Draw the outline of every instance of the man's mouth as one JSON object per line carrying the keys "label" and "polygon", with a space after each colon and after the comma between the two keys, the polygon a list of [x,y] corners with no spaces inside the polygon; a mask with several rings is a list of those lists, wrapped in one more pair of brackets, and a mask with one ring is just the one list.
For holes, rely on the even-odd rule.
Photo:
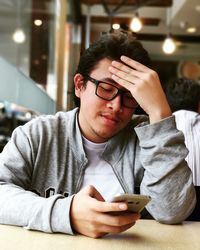
{"label": "man's mouth", "polygon": [[105,113],[107,114],[101,114],[102,117],[106,119],[106,120],[116,124],[117,122],[118,124],[121,120],[118,116],[111,114]]}

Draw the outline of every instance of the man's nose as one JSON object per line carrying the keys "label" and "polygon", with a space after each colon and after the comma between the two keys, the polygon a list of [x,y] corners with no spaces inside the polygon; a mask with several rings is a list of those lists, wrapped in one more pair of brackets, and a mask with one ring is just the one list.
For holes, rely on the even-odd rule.
{"label": "man's nose", "polygon": [[118,112],[122,110],[122,98],[120,94],[118,94],[114,99],[110,101],[110,107],[114,110],[112,111]]}

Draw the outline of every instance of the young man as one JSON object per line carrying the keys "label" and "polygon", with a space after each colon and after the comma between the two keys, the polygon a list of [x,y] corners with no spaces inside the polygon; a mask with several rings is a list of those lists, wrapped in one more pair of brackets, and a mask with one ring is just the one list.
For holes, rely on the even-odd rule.
{"label": "young man", "polygon": [[[192,212],[196,201],[191,172],[184,160],[187,154],[182,133],[176,129],[175,122],[163,91],[157,74],[149,68],[149,56],[139,42],[135,41],[133,37],[120,32],[102,36],[99,41],[90,46],[82,55],[74,78],[75,94],[80,100],[80,107],[68,112],[59,112],[54,116],[40,117],[15,130],[10,141],[5,147],[0,157],[0,223],[18,225],[28,228],[48,232],[78,233],[96,238],[109,233],[117,233],[127,230],[139,219],[139,214],[131,213],[123,213],[116,216],[108,212],[114,211],[127,211],[127,203],[112,203],[108,201],[117,193],[139,193],[151,196],[152,200],[147,207],[149,213],[159,222],[171,224],[180,223]],[[149,120],[143,117],[133,115],[137,105],[141,106],[149,116]]]}

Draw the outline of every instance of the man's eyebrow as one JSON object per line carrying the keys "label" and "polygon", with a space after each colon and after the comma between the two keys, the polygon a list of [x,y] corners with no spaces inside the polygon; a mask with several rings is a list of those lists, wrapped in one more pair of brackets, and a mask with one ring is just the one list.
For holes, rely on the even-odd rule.
{"label": "man's eyebrow", "polygon": [[102,81],[107,83],[111,83],[116,85],[117,84],[112,78],[106,77],[107,78],[103,78],[100,80],[98,81]]}

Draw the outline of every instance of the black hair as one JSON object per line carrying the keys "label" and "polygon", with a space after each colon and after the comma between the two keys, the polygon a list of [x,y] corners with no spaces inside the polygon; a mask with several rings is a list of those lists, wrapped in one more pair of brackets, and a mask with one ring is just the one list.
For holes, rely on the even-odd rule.
{"label": "black hair", "polygon": [[166,85],[164,89],[170,106],[172,110],[172,112],[174,112],[181,109],[188,110],[196,112],[198,111],[198,107],[200,100],[200,86],[196,81],[186,78],[172,78]]}
{"label": "black hair", "polygon": [[[146,50],[145,50],[140,42],[136,40],[134,36],[130,33],[119,31],[118,32],[108,33],[102,35],[99,40],[90,45],[89,48],[84,51],[80,58],[76,73],[79,73],[83,75],[89,75],[96,67],[100,60],[107,58],[111,60],[118,60],[119,62],[121,56],[124,55],[129,57],[147,66],[150,66],[150,59],[148,54]],[[74,99],[76,106],[80,106],[80,100],[74,95]]]}

